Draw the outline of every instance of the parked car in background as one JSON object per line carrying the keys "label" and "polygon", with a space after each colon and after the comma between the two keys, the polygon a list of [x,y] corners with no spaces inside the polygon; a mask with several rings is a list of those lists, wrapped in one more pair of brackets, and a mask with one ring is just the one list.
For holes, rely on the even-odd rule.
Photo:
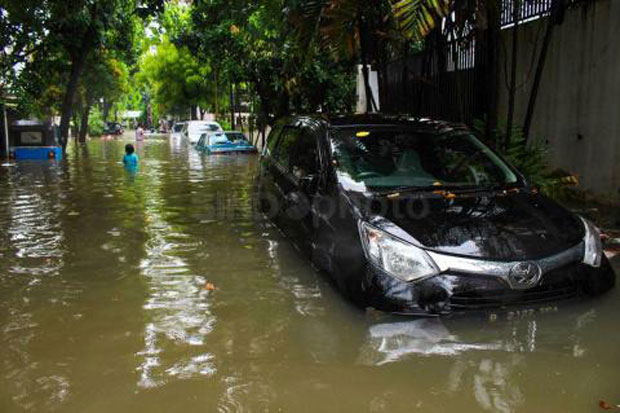
{"label": "parked car in background", "polygon": [[251,144],[249,142],[241,132],[212,132],[203,134],[196,145],[196,148],[210,154],[222,154],[245,153],[258,153],[257,148]]}
{"label": "parked car in background", "polygon": [[120,123],[114,122],[106,122],[103,132],[104,134],[113,135],[121,135],[124,133],[124,129],[122,125]]}
{"label": "parked car in background", "polygon": [[185,122],[176,122],[172,127],[170,131],[170,138],[175,139],[181,139],[183,136],[183,131],[185,124]]}
{"label": "parked car in background", "polygon": [[471,310],[495,309],[513,305],[536,306],[545,302],[603,293],[615,285],[615,275],[602,250],[599,230],[587,220],[570,212],[532,187],[520,173],[472,135],[465,127],[436,121],[365,115],[346,117],[296,117],[278,123],[271,133],[261,159],[258,187],[261,209],[318,268],[330,274],[341,290],[361,305],[398,313],[434,315]]}
{"label": "parked car in background", "polygon": [[218,122],[212,121],[188,121],[185,125],[183,132],[186,137],[191,144],[196,144],[200,138],[202,134],[210,132],[223,131],[221,127]]}

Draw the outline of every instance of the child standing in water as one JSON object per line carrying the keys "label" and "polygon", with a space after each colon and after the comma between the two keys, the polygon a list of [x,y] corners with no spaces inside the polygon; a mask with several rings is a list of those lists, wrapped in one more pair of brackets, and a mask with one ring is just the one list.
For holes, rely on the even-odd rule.
{"label": "child standing in water", "polygon": [[123,162],[125,166],[131,167],[135,167],[138,165],[138,161],[139,161],[138,157],[134,152],[134,146],[131,144],[127,144],[125,147],[125,154],[123,158]]}

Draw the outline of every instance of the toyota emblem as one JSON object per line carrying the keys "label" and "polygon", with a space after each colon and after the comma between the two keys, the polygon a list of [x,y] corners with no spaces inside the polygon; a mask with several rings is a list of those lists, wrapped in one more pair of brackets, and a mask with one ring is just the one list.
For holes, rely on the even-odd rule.
{"label": "toyota emblem", "polygon": [[517,288],[522,289],[531,287],[537,284],[541,277],[542,271],[539,265],[534,262],[521,262],[514,265],[510,270],[509,275],[509,279],[513,288]]}

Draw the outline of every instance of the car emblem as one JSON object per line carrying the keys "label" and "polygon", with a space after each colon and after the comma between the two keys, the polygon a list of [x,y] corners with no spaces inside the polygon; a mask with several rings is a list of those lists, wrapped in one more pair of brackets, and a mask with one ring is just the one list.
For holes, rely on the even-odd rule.
{"label": "car emblem", "polygon": [[542,271],[539,265],[534,262],[521,262],[514,265],[510,270],[508,277],[513,288],[522,289],[531,287],[537,284],[541,277]]}

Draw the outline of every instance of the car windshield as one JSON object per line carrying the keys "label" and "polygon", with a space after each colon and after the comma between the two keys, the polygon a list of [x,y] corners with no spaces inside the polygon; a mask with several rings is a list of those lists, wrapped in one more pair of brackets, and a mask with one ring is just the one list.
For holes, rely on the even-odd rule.
{"label": "car windshield", "polygon": [[463,131],[456,131],[445,133],[416,131],[412,129],[392,127],[354,127],[332,129],[332,150],[336,160],[338,179],[346,189],[361,191],[367,190],[380,191],[407,188],[434,189],[438,187],[469,188],[504,186],[518,183],[518,178],[502,160],[470,133]]}
{"label": "car windshield", "polygon": [[175,124],[173,128],[173,131],[176,132],[181,132],[183,130],[183,126],[185,125],[182,124]]}
{"label": "car windshield", "polygon": [[209,145],[215,145],[228,143],[229,141],[225,134],[221,133],[217,134],[211,134],[209,137]]}
{"label": "car windshield", "polygon": [[227,132],[226,135],[230,141],[247,141],[247,139],[242,133],[232,132]]}
{"label": "car windshield", "polygon": [[218,127],[216,124],[210,123],[198,123],[196,124],[190,124],[189,126],[189,130],[191,133],[206,132],[211,132],[218,131]]}

